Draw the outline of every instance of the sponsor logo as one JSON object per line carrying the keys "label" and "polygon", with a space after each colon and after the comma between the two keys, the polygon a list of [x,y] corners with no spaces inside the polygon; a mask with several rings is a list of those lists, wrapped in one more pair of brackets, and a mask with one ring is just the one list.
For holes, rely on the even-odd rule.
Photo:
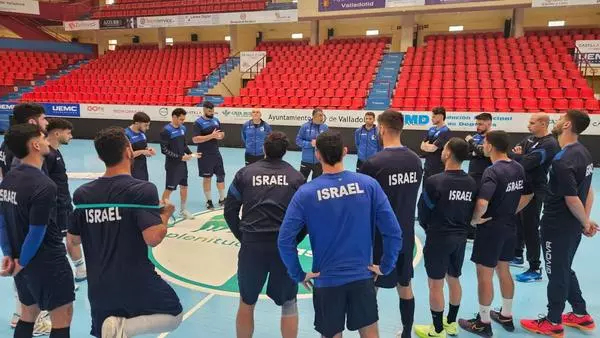
{"label": "sponsor logo", "polygon": [[246,13],[241,13],[240,15],[240,19],[243,21],[245,21],[247,17]]}
{"label": "sponsor logo", "polygon": [[164,107],[159,109],[159,115],[165,117],[168,115],[168,108]]}
{"label": "sponsor logo", "polygon": [[14,110],[15,104],[8,104],[4,103],[6,104],[0,104],[0,110],[8,110],[12,112],[13,108]]}
{"label": "sponsor logo", "polygon": [[46,115],[50,116],[73,117],[80,117],[80,108],[78,104],[43,104]]}
{"label": "sponsor logo", "polygon": [[100,106],[94,106],[88,105],[86,108],[87,111],[90,112],[104,112],[104,107]]}

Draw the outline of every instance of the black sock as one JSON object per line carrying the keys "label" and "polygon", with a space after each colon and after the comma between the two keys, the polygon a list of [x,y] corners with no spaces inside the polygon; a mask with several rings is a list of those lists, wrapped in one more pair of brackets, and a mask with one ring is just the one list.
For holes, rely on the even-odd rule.
{"label": "black sock", "polygon": [[403,329],[402,338],[411,337],[411,333],[414,320],[415,302],[414,298],[410,299],[400,299],[400,303],[399,308],[400,306],[401,320],[403,325]]}
{"label": "black sock", "polygon": [[67,328],[54,329],[54,327],[51,331],[49,338],[70,338],[70,327],[65,327]]}
{"label": "black sock", "polygon": [[433,319],[433,323],[437,334],[443,331],[443,311],[439,312],[438,312],[431,310],[432,317]]}
{"label": "black sock", "polygon": [[454,305],[450,304],[449,306],[449,310],[447,318],[447,322],[450,323],[456,322],[456,320],[458,312],[460,305]]}
{"label": "black sock", "polygon": [[34,324],[34,323],[25,322],[20,320],[19,320],[15,329],[14,334],[14,338],[30,338],[33,336]]}

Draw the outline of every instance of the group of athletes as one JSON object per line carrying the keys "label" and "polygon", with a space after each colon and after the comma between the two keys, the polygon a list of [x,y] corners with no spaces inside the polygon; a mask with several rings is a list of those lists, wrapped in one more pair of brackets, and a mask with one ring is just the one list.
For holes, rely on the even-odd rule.
{"label": "group of athletes", "polygon": [[[157,274],[147,255],[147,246],[158,246],[167,234],[167,225],[176,208],[169,201],[171,193],[180,187],[180,218],[195,218],[187,209],[188,161],[197,157],[208,209],[213,209],[211,176],[216,176],[219,202],[230,230],[241,243],[238,259],[239,307],[236,320],[237,337],[252,337],[254,329],[254,308],[265,282],[267,294],[281,309],[281,334],[285,338],[298,336],[298,310],[296,298],[299,282],[313,291],[315,330],[325,337],[341,337],[344,328],[359,331],[361,337],[378,337],[377,288],[397,288],[403,338],[412,336],[416,300],[412,291],[415,213],[427,236],[423,252],[429,282],[432,325],[414,325],[418,337],[445,337],[463,330],[485,337],[492,337],[491,320],[510,332],[514,330],[512,311],[514,284],[508,265],[522,263],[523,244],[531,267],[516,279],[525,282],[541,280],[539,249],[543,248],[548,280],[548,314],[540,319],[519,321],[526,330],[555,337],[564,336],[563,324],[587,331],[595,329],[571,265],[582,236],[594,237],[599,227],[589,218],[593,203],[591,155],[577,139],[591,122],[586,112],[572,110],[563,115],[550,133],[548,115],[533,114],[528,124],[532,135],[512,148],[507,132],[492,129],[492,115],[484,113],[477,116],[477,133],[464,139],[453,137],[445,124],[446,112],[441,106],[432,111],[433,126],[426,133],[419,149],[426,161],[402,143],[404,116],[390,109],[377,116],[367,112],[364,125],[354,132],[358,156],[357,173],[345,170],[343,160],[348,151],[339,132],[328,130],[322,109],[313,109],[312,118],[299,129],[295,142],[303,150],[300,171],[283,160],[290,143],[285,133],[272,130],[256,108],[240,131],[246,150],[246,166],[239,170],[225,194],[225,172],[218,142],[226,137],[210,103],[203,104],[203,114],[194,122],[192,142],[198,146],[193,153],[186,142],[186,111],[178,107],[160,133],[160,152],[165,155],[166,187],[160,200],[156,186],[149,182],[146,158],[156,154],[145,138],[151,122],[147,113],[136,113],[129,128],[112,127],[98,131],[93,145],[106,167],[105,175],[76,189],[71,202],[64,162],[58,148],[71,139],[72,124],[60,118],[47,121],[42,107],[34,104],[15,105],[12,124],[0,149],[3,179],[0,185],[0,242],[3,255],[0,275],[13,276],[18,298],[14,338],[38,336],[49,325],[51,338],[70,337],[75,282],[87,279],[92,321],[91,335],[104,338],[126,337],[171,331],[178,327],[183,319],[181,302],[172,288]],[[457,319],[462,294],[460,278],[468,238],[474,239],[471,259],[477,266],[479,313],[474,319]],[[296,248],[308,233],[314,262],[310,273],[302,270]],[[503,304],[498,311],[492,310],[494,270],[499,277]],[[449,309],[445,318],[444,279],[449,286]],[[468,174],[462,170],[462,162],[470,159]],[[563,315],[566,300],[573,310]],[[75,268],[75,277],[67,256],[67,250]]]}

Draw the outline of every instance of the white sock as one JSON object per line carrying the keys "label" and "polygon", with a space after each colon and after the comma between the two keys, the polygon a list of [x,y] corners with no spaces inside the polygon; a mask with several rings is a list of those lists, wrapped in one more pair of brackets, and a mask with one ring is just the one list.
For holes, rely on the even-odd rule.
{"label": "white sock", "polygon": [[127,337],[132,337],[145,334],[168,332],[175,330],[182,322],[183,313],[175,316],[164,314],[156,314],[152,315],[148,315],[135,317],[124,320],[124,332]]}
{"label": "white sock", "polygon": [[211,201],[212,199],[212,194],[210,190],[206,191],[204,191],[205,196],[206,200],[207,201]]}
{"label": "white sock", "polygon": [[73,260],[73,264],[76,268],[80,268],[79,267],[84,265],[84,260],[85,259],[81,258],[77,260]]}
{"label": "white sock", "polygon": [[482,322],[488,324],[486,323],[491,323],[490,310],[490,306],[479,305],[480,309],[479,312],[481,319]]}
{"label": "white sock", "polygon": [[219,189],[219,194],[220,198],[219,199],[220,201],[224,200],[226,196],[225,194],[225,190],[224,189],[220,190],[222,189]]}
{"label": "white sock", "polygon": [[504,317],[512,317],[512,304],[513,300],[511,299],[507,299],[503,298],[502,300],[502,304],[501,315]]}
{"label": "white sock", "polygon": [[181,205],[181,212],[185,211],[186,209],[186,205],[187,204],[183,203]]}

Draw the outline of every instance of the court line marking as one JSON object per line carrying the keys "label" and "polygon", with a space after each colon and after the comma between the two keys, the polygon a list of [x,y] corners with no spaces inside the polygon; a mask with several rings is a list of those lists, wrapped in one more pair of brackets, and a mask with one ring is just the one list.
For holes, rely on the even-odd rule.
{"label": "court line marking", "polygon": [[[197,304],[187,312],[184,315],[182,319],[182,323],[195,313],[197,311],[205,305],[209,300],[213,298],[217,294],[209,294],[206,296]],[[171,332],[164,332],[166,333],[162,333],[156,338],[163,338],[167,336]]]}

